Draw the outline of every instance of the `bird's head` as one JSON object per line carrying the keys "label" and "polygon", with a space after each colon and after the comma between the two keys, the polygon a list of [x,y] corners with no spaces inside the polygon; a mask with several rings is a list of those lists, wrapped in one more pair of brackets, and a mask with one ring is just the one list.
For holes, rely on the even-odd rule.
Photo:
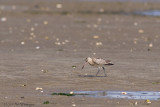
{"label": "bird's head", "polygon": [[86,64],[87,64],[89,60],[91,60],[90,56],[89,58],[88,56],[86,59],[85,57],[85,62],[83,66],[82,65],[82,70]]}

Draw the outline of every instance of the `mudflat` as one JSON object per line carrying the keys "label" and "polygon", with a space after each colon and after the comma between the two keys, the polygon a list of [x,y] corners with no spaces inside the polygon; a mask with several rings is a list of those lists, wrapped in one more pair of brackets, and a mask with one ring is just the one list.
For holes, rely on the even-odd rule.
{"label": "mudflat", "polygon": [[[19,0],[9,1],[2,0],[0,3],[0,86],[0,105],[3,107],[19,107],[23,106],[30,107],[69,107],[73,106],[82,107],[125,107],[137,105],[143,107],[158,107],[160,104],[159,100],[152,100],[150,105],[143,100],[98,98],[86,97],[62,96],[56,96],[50,95],[55,92],[86,91],[94,91],[98,90],[111,91],[160,91],[160,42],[160,17],[143,16],[132,14],[137,11],[150,10],[160,10],[159,3],[115,2],[62,2],[47,0],[36,0],[32,2]],[[115,65],[110,67],[106,67],[107,77],[103,77],[103,72],[99,73],[99,77],[94,77],[98,69],[88,65],[82,70],[81,68],[84,63],[85,58],[89,56],[92,57],[98,57],[111,60]],[[50,104],[42,104],[48,101]]]}

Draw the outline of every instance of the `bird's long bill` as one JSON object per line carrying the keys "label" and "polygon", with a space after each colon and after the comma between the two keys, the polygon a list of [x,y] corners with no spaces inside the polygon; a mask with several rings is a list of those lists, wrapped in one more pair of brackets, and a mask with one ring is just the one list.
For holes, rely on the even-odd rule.
{"label": "bird's long bill", "polygon": [[88,63],[86,61],[82,67],[83,70],[84,66]]}

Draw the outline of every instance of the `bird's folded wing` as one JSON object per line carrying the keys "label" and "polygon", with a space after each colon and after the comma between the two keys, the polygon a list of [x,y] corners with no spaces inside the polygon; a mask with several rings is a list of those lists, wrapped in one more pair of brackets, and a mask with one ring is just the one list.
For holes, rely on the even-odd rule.
{"label": "bird's folded wing", "polygon": [[93,62],[98,65],[102,65],[107,63],[106,62],[104,59],[98,58],[93,58]]}

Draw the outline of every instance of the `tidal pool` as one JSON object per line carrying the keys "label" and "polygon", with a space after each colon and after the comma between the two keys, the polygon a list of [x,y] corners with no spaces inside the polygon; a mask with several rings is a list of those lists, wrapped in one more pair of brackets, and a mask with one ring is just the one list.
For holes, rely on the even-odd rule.
{"label": "tidal pool", "polygon": [[152,91],[74,91],[75,96],[91,97],[102,98],[112,98],[110,99],[117,98],[131,99],[146,100],[146,99],[153,100],[160,100],[160,92]]}
{"label": "tidal pool", "polygon": [[145,11],[138,11],[134,13],[138,15],[151,16],[160,16],[160,10],[149,10]]}

